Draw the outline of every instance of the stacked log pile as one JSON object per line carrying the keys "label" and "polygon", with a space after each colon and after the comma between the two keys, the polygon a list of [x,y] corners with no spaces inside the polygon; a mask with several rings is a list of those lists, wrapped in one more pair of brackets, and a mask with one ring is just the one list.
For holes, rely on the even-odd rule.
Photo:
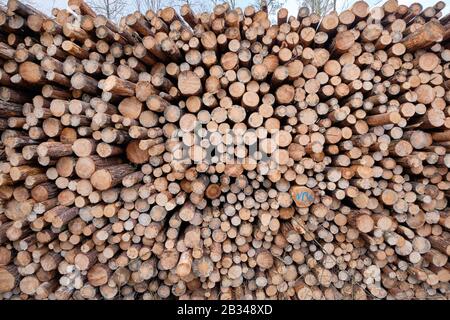
{"label": "stacked log pile", "polygon": [[291,17],[286,9],[280,9],[272,24],[266,9],[231,9],[227,3],[215,6],[212,12],[197,14],[184,4],[178,12],[173,8],[129,14],[117,24],[96,13],[82,0],[69,0],[70,10],[54,9],[51,17],[17,0],[10,0],[0,13],[0,299],[445,299],[449,298],[450,210],[450,15],[443,16],[444,1],[425,9],[418,2],[406,7],[391,0],[373,10],[360,0],[341,13],[331,12],[321,17],[302,8]]}

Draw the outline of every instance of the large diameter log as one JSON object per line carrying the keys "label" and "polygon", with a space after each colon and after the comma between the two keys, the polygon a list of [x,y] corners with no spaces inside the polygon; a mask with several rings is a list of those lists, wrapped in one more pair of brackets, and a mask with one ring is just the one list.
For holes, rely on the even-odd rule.
{"label": "large diameter log", "polygon": [[137,86],[133,83],[125,80],[123,80],[115,76],[109,76],[105,81],[103,85],[103,90],[107,92],[109,92],[122,96],[134,96],[135,92],[135,87]]}
{"label": "large diameter log", "polygon": [[413,51],[429,47],[435,43],[443,40],[445,28],[437,21],[429,21],[424,25],[417,30],[406,37],[402,42],[408,51]]}
{"label": "large diameter log", "polygon": [[136,164],[140,164],[147,163],[149,159],[150,156],[147,150],[148,149],[142,150],[139,146],[139,142],[138,140],[134,140],[128,144],[126,149],[127,159],[131,161],[132,163]]}
{"label": "large diameter log", "polygon": [[0,293],[4,293],[12,291],[16,286],[19,280],[19,275],[17,269],[14,265],[9,265],[4,267],[0,267]]}
{"label": "large diameter log", "polygon": [[38,64],[31,62],[25,62],[19,66],[19,73],[25,81],[26,81],[31,84],[44,84],[45,82],[45,77],[44,73],[42,69]]}
{"label": "large diameter log", "polygon": [[313,191],[306,187],[296,186],[291,188],[291,195],[294,201],[297,206],[302,208],[309,207],[313,202],[314,204],[315,197]]}
{"label": "large diameter log", "polygon": [[90,179],[93,186],[98,190],[102,191],[107,190],[119,184],[126,175],[131,173],[136,170],[130,165],[126,164],[121,164],[123,165],[119,165],[101,169],[95,172]]}
{"label": "large diameter log", "polygon": [[201,93],[202,91],[202,84],[200,79],[194,72],[190,71],[182,71],[178,76],[178,87],[180,91],[183,95],[190,96],[197,95]]}

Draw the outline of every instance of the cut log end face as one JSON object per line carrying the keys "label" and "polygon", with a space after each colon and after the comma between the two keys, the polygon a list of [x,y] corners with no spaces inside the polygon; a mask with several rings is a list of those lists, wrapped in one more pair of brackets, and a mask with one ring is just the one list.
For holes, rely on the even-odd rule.
{"label": "cut log end face", "polygon": [[92,175],[91,180],[93,186],[98,190],[103,191],[107,190],[111,187],[112,183],[112,179],[111,174],[106,170],[102,169],[97,171]]}
{"label": "cut log end face", "polygon": [[143,164],[148,162],[150,156],[147,150],[143,150],[139,148],[139,142],[140,141],[136,140],[129,143],[126,149],[126,152],[128,160],[135,164]]}
{"label": "cut log end face", "polygon": [[296,186],[291,188],[291,194],[292,198],[297,206],[301,208],[305,208],[310,206],[314,203],[315,199],[315,196],[313,191],[306,187]]}
{"label": "cut log end face", "polygon": [[16,280],[13,274],[10,273],[7,269],[0,267],[0,293],[6,293],[11,291],[14,289]]}
{"label": "cut log end face", "polygon": [[200,78],[193,72],[189,71],[183,71],[178,77],[178,87],[180,91],[183,95],[190,96],[195,95],[200,93],[202,86],[202,84]]}
{"label": "cut log end face", "polygon": [[23,79],[31,84],[34,84],[39,82],[42,78],[42,72],[41,68],[38,64],[31,62],[25,62],[19,66],[19,72]]}

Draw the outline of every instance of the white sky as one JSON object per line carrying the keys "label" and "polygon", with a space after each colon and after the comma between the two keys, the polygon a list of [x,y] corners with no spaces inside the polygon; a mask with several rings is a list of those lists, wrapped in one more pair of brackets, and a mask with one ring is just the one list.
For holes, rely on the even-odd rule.
{"label": "white sky", "polygon": [[[398,3],[400,4],[409,5],[415,2],[420,2],[424,8],[432,6],[439,1],[437,0],[399,0]],[[287,8],[290,14],[293,15],[298,11],[299,5],[299,0],[287,0],[285,6],[283,7]],[[386,0],[366,0],[366,2],[370,4],[371,7],[376,6],[381,6]],[[339,10],[346,1],[342,0],[337,0],[337,10]],[[444,15],[450,12],[450,1],[442,12],[443,12],[443,16]],[[352,3],[353,1],[349,0],[348,3]]]}
{"label": "white sky", "polygon": [[[67,8],[67,0],[34,0],[40,10],[45,12],[50,13],[51,8],[55,7],[60,8]],[[301,0],[286,0],[284,7],[289,10],[290,15],[296,15],[299,7],[299,3],[301,3]],[[415,2],[420,2],[424,8],[434,5],[438,0],[398,0],[399,4],[409,5]],[[253,2],[252,0],[237,0],[238,6],[244,7]],[[379,5],[384,2],[384,0],[365,0],[373,6],[375,4]],[[347,1],[344,0],[337,0],[337,9],[341,8],[343,4]],[[444,8],[443,13],[444,15],[450,12],[450,3]],[[134,5],[130,4],[127,13],[134,11],[135,9]],[[348,1],[350,3],[353,1],[351,0]],[[379,2],[380,1],[380,4],[376,4]]]}

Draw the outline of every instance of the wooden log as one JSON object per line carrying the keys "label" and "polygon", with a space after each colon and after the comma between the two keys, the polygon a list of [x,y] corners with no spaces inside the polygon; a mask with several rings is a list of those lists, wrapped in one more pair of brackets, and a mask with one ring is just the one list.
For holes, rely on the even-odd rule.
{"label": "wooden log", "polygon": [[97,189],[103,191],[109,189],[114,186],[121,182],[122,178],[128,174],[133,172],[134,170],[132,166],[126,164],[110,167],[103,169],[101,169],[95,172],[90,179],[93,186]]}

